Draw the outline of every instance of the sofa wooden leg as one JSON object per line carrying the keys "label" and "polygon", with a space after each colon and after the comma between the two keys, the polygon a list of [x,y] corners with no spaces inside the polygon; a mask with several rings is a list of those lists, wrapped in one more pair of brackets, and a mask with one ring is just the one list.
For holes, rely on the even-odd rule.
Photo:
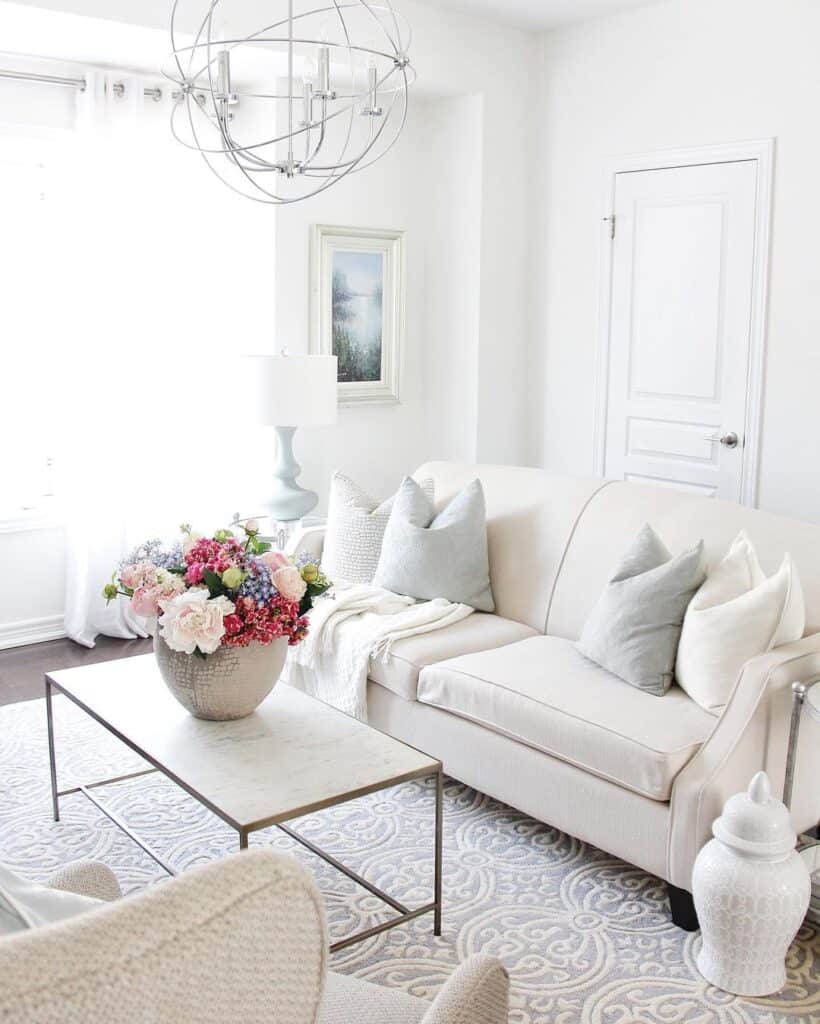
{"label": "sofa wooden leg", "polygon": [[686,931],[695,931],[699,929],[699,924],[692,895],[686,890],[675,887],[671,883],[667,883],[672,922],[678,927]]}

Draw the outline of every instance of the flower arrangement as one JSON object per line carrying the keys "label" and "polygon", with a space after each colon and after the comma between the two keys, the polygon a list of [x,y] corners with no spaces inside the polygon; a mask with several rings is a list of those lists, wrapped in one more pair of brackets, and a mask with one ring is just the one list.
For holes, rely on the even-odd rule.
{"label": "flower arrangement", "polygon": [[137,615],[157,618],[159,634],[171,650],[205,657],[221,647],[246,647],[252,643],[267,645],[279,637],[286,637],[290,646],[297,644],[307,635],[308,621],[306,616],[315,598],[332,586],[315,559],[305,554],[296,562],[259,539],[259,524],[252,519],[236,525],[245,534],[238,538],[232,529],[220,529],[210,538],[198,534],[187,524],[182,524],[182,540],[167,548],[157,539],[141,545],[122,563],[102,593],[109,602],[119,596],[127,597]]}

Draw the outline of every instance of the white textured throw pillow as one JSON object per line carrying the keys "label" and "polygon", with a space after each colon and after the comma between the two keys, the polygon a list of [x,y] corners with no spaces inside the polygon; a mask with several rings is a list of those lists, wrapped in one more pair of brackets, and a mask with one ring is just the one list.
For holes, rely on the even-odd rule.
{"label": "white textured throw pillow", "polygon": [[799,577],[788,553],[775,574],[767,578],[761,569],[754,547],[743,530],[735,540],[726,556],[708,575],[706,580],[690,604],[684,621],[676,669],[677,680],[690,697],[708,711],[719,713],[726,704],[743,665],[750,659],[780,645],[801,639],[805,628],[805,605]]}
{"label": "white textured throw pillow", "polygon": [[386,531],[374,585],[422,600],[441,598],[492,613],[495,607],[490,584],[484,494],[480,481],[474,480],[455,496],[437,515],[432,501],[412,478],[405,478],[397,494]]}
{"label": "white textured throw pillow", "polygon": [[[329,578],[336,583],[369,584],[373,581],[382,548],[382,543],[395,495],[380,503],[374,500],[350,478],[336,471],[332,478],[329,497],[328,518],[322,557],[322,568]],[[433,481],[425,478],[419,486],[432,502],[434,496]]]}

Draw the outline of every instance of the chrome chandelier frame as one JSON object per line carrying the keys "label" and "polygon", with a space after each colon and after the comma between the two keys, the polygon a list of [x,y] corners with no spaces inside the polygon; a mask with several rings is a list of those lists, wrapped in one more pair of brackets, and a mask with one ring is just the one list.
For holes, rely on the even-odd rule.
{"label": "chrome chandelier frame", "polygon": [[[179,44],[178,17],[182,0],[174,0],[171,15],[172,67],[163,72],[179,88],[171,116],[171,132],[182,145],[199,152],[210,170],[233,191],[256,201],[271,204],[287,204],[315,196],[353,172],[370,166],[393,146],[407,121],[408,88],[416,78],[407,54],[412,34],[404,18],[394,11],[390,0],[332,0],[328,5],[295,10],[295,0],[271,0],[286,7],[285,16],[246,35],[217,30],[214,23],[226,16],[233,0],[204,0],[206,9],[191,43]],[[285,92],[242,92],[232,78],[232,51],[253,45],[285,50],[287,63]],[[270,102],[287,127],[271,136],[249,141],[237,139],[235,112],[242,100]],[[354,21],[363,21],[366,43],[354,41]],[[331,54],[345,56],[344,72],[333,68]],[[303,81],[297,86],[296,61],[303,65]]]}

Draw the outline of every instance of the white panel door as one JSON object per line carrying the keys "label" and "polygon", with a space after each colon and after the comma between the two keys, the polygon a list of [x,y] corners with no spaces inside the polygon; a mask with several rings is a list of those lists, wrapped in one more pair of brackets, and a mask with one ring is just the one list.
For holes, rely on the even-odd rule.
{"label": "white panel door", "polygon": [[757,162],[744,161],[620,173],[616,177],[605,463],[606,476],[679,488],[738,501],[741,497],[754,263]]}

